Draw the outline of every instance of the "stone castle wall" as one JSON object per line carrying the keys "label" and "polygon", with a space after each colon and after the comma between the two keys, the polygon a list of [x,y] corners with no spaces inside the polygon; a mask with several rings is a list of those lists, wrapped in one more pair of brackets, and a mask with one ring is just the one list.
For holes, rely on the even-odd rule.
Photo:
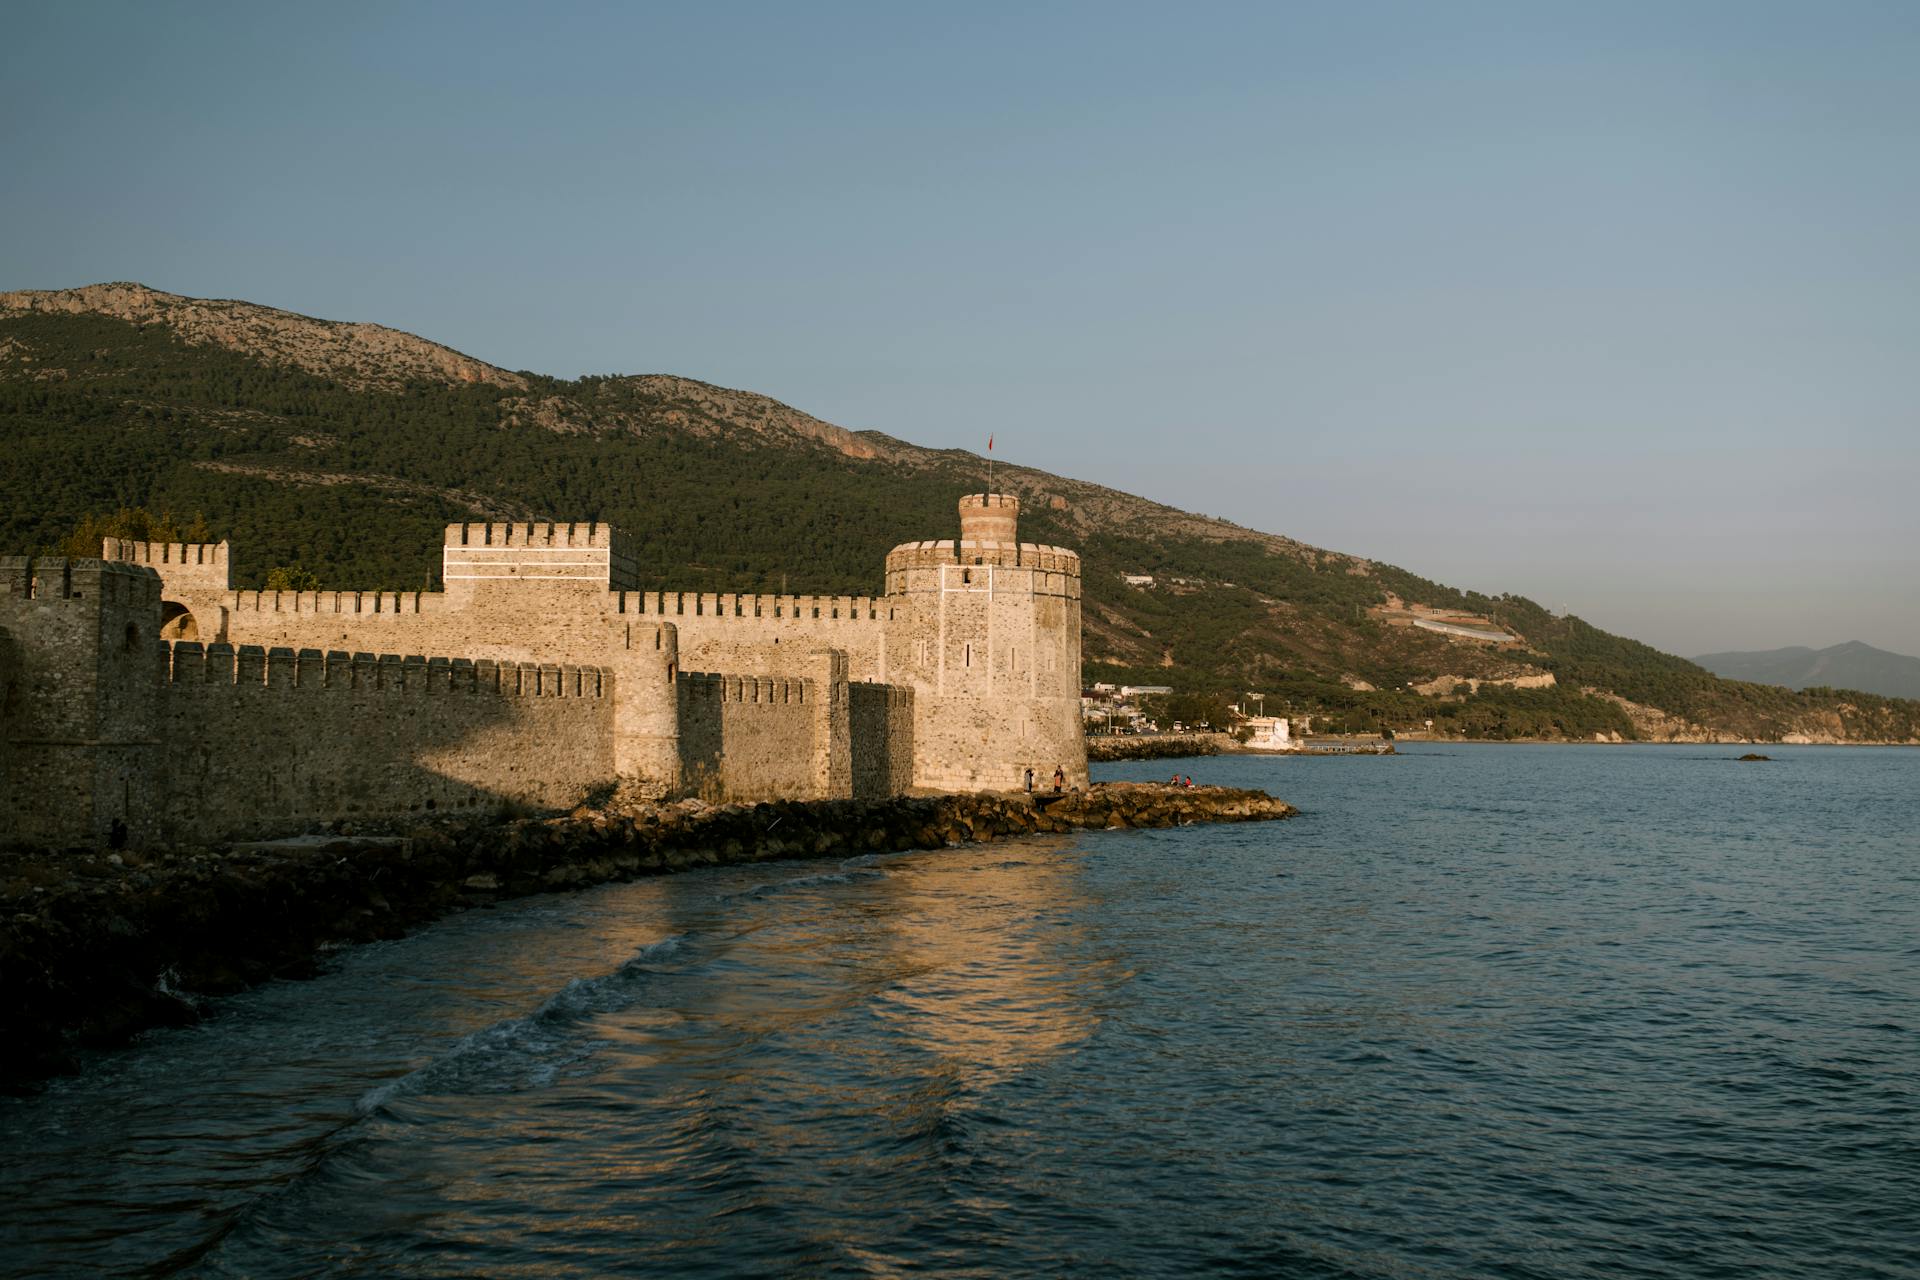
{"label": "stone castle wall", "polygon": [[[198,633],[235,644],[275,648],[459,655],[508,663],[555,663],[606,668],[616,677],[615,772],[624,777],[650,779],[663,793],[678,786],[679,753],[674,678],[680,667],[677,630],[659,621],[619,615],[617,598],[594,578],[572,576],[573,566],[548,562],[537,565],[542,575],[457,578],[450,592],[232,591],[167,590],[199,619]],[[613,554],[620,547],[605,526],[574,526],[603,544],[583,552]],[[565,530],[565,525],[453,526],[452,530],[491,528]],[[521,549],[511,546],[488,555],[511,557]],[[503,566],[473,566],[477,575]],[[583,553],[562,547],[563,556]]]}
{"label": "stone castle wall", "polygon": [[699,670],[766,670],[784,674],[799,670],[808,654],[823,648],[838,648],[848,655],[851,678],[864,681],[886,680],[886,638],[898,626],[900,602],[886,597],[785,595],[733,593],[623,592],[617,605],[622,615],[671,623],[679,633],[683,663]]}
{"label": "stone castle wall", "polygon": [[683,786],[708,800],[820,799],[815,758],[816,723],[821,717],[825,694],[815,681],[798,677],[746,676],[692,673],[680,677],[679,698]]}
{"label": "stone castle wall", "polygon": [[[858,726],[874,723],[870,693],[861,695],[853,730],[858,787],[881,785],[937,789],[1021,786],[1028,768],[1049,780],[1058,767],[1073,786],[1088,783],[1080,714],[1080,588],[1078,555],[1064,548],[1016,541],[1017,498],[974,494],[961,501],[963,538],[904,543],[886,558],[886,594],[877,597],[653,592],[622,594],[622,615],[665,620],[677,627],[683,661],[696,669],[796,674],[816,647],[830,646],[846,652],[851,681],[903,691],[886,705],[886,733],[861,733]],[[891,722],[901,714],[913,717],[910,729]]]}
{"label": "stone castle wall", "polygon": [[171,587],[197,593],[225,590],[230,582],[230,545],[224,541],[217,543],[160,543],[106,538],[102,557],[109,561],[140,565],[153,570]]}
{"label": "stone castle wall", "polygon": [[[878,796],[914,789],[1015,788],[1060,769],[1074,786],[1087,781],[1079,712],[1080,577],[1074,552],[1017,541],[1018,499],[997,493],[961,499],[961,538],[905,543],[887,556],[884,596],[640,592],[630,544],[604,523],[452,524],[443,543],[444,590],[412,593],[234,591],[227,544],[105,543],[106,561],[5,561],[0,578],[0,776],[10,793],[35,796],[0,826],[0,839],[187,838],[357,814],[388,815],[507,802],[569,804],[583,788],[612,780],[665,794],[691,788],[724,799]],[[467,655],[400,660],[371,654]]]}
{"label": "stone castle wall", "polygon": [[616,681],[604,668],[277,650],[161,640],[162,578],[143,564],[48,558],[0,558],[0,841],[47,846],[150,843],[296,830],[314,821],[353,816],[384,817],[514,802],[542,807],[573,803],[586,788],[613,780]]}
{"label": "stone castle wall", "polygon": [[333,652],[274,650],[183,642],[162,647],[158,672],[166,682],[160,729],[166,741],[162,836],[181,841],[212,830],[227,834],[296,831],[315,821],[491,809],[505,803],[550,807],[572,805],[591,787],[612,782],[615,677],[603,668]]}
{"label": "stone castle wall", "polygon": [[848,721],[851,792],[855,798],[866,799],[905,794],[914,787],[915,745],[914,694],[912,687],[855,681],[848,686]]}

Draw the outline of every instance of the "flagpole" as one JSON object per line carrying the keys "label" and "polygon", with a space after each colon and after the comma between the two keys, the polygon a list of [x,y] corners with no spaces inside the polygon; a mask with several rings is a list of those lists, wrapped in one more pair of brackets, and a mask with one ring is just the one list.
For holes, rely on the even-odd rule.
{"label": "flagpole", "polygon": [[989,470],[987,480],[986,494],[989,506],[993,490],[992,484],[993,466],[994,461],[992,452],[993,446],[993,438],[990,433],[988,445],[988,452]]}

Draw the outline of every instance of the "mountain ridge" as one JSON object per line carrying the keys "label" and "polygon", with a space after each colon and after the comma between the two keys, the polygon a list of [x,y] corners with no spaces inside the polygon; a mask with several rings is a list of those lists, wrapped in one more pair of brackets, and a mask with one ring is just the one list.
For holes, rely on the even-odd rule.
{"label": "mountain ridge", "polygon": [[1804,646],[1789,646],[1770,650],[1721,652],[1698,656],[1693,661],[1723,677],[1802,690],[1812,687],[1852,689],[1892,698],[1920,698],[1920,658],[1881,649],[1857,640],[1817,649]]}
{"label": "mountain ridge", "polygon": [[[396,329],[306,317],[252,303],[197,299],[123,283],[0,295],[1,536],[12,550],[57,543],[82,515],[138,505],[203,513],[234,542],[236,575],[256,585],[274,565],[298,561],[334,586],[412,589],[431,582],[442,524],[483,517],[612,519],[636,539],[650,589],[785,590],[790,573],[810,591],[872,592],[886,548],[911,538],[951,536],[953,497],[979,486],[986,462],[968,451],[928,449],[876,431],[851,432],[768,396],[659,373],[562,379],[506,370]],[[995,485],[1023,498],[1023,538],[1075,546],[1083,554],[1086,678],[1267,695],[1267,707],[1336,716],[1357,727],[1420,725],[1472,737],[1920,739],[1920,704],[1815,696],[1719,680],[1698,666],[1513,597],[1460,592],[1385,563],[1331,551],[1081,480],[1002,462]]]}
{"label": "mountain ridge", "polygon": [[[153,289],[137,282],[114,282],[55,290],[22,290],[0,293],[0,317],[33,312],[101,315],[140,324],[166,323],[190,343],[217,345],[252,355],[270,357],[350,386],[364,385],[367,359],[385,359],[390,369],[377,385],[402,387],[409,376],[438,374],[453,383],[487,382],[508,387],[525,387],[524,377],[405,331],[366,322],[328,321],[240,300],[194,298]],[[315,334],[326,334],[327,341],[315,341]]]}

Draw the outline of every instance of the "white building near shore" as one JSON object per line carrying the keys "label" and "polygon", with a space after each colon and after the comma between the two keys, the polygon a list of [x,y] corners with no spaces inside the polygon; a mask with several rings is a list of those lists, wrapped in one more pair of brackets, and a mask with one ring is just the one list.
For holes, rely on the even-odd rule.
{"label": "white building near shore", "polygon": [[1245,745],[1248,749],[1267,751],[1293,751],[1299,749],[1299,744],[1290,735],[1290,723],[1286,717],[1251,717],[1246,720],[1246,726],[1252,730],[1252,736]]}

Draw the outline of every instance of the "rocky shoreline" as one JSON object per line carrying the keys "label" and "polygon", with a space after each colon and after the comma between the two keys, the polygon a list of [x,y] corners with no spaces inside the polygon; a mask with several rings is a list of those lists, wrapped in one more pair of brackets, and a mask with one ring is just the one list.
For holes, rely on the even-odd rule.
{"label": "rocky shoreline", "polygon": [[1109,783],[1066,794],[985,793],[848,801],[709,806],[698,801],[576,809],[569,815],[508,821],[442,820],[399,833],[326,832],[291,840],[149,853],[89,851],[0,853],[0,1090],[19,1091],[77,1065],[76,1050],[117,1046],[147,1028],[199,1019],[208,999],[272,979],[312,976],[325,952],[347,943],[397,937],[444,914],[508,898],[715,865],[925,849],[1043,833],[1266,820],[1291,816],[1294,808],[1258,790]]}
{"label": "rocky shoreline", "polygon": [[1085,740],[1089,762],[1106,762],[1166,758],[1181,758],[1214,755],[1234,750],[1238,745],[1228,733],[1201,733],[1145,735],[1091,735]]}

